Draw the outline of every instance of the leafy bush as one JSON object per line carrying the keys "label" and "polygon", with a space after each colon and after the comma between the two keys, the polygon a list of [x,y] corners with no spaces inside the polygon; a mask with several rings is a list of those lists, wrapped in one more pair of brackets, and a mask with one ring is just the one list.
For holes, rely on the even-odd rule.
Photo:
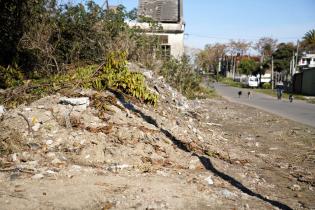
{"label": "leafy bush", "polygon": [[199,97],[203,98],[207,96],[208,95],[212,95],[213,93],[206,88],[201,86],[200,84],[201,84],[202,79],[193,69],[193,68],[189,62],[189,58],[186,56],[182,56],[181,60],[171,59],[168,61],[164,62],[164,64],[162,68],[159,73],[164,76],[167,82],[172,86],[189,98],[194,98]]}
{"label": "leafy bush", "polygon": [[0,88],[7,88],[14,87],[22,83],[23,79],[23,75],[19,69],[17,68],[11,67],[13,66],[7,66],[9,67],[5,68],[2,66],[0,66]]}
{"label": "leafy bush", "polygon": [[271,89],[271,84],[269,83],[265,83],[262,85],[263,89]]}
{"label": "leafy bush", "polygon": [[[92,87],[98,90],[101,90],[109,88],[113,88],[119,90],[136,98],[140,100],[151,104],[156,105],[158,97],[147,89],[144,79],[144,76],[140,73],[134,72],[130,72],[126,66],[126,53],[112,52],[107,57],[103,67],[95,70],[95,66],[91,66],[86,68],[81,68],[78,72],[81,78],[85,77],[82,84],[83,87]],[[94,69],[94,72],[91,76],[91,69]]]}
{"label": "leafy bush", "polygon": [[[129,71],[126,65],[126,53],[114,52],[107,56],[103,65],[90,65],[73,70],[66,73],[51,76],[43,79],[30,81],[26,86],[20,86],[16,92],[22,92],[23,94],[10,95],[10,97],[6,97],[0,96],[0,103],[4,104],[8,107],[15,107],[22,103],[31,102],[48,94],[50,94],[66,89],[87,88],[95,89],[100,91],[108,89],[112,89],[123,92],[140,100],[143,102],[148,103],[153,105],[157,105],[158,97],[156,94],[150,92],[145,83],[143,74]],[[5,99],[9,98],[9,100]]]}

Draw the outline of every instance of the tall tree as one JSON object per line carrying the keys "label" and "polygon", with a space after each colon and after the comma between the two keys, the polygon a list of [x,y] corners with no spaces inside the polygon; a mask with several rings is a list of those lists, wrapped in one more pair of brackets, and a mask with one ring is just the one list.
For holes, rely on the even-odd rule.
{"label": "tall tree", "polygon": [[200,52],[197,56],[196,62],[198,66],[199,67],[208,72],[212,72],[216,73],[218,64],[219,64],[221,58],[226,54],[227,50],[227,45],[217,43],[212,45],[211,44],[207,45],[206,46],[204,50]]}
{"label": "tall tree", "polygon": [[271,56],[274,51],[276,50],[277,44],[277,40],[270,37],[262,37],[255,43],[254,48],[255,49],[256,49],[263,58],[262,60],[264,60],[267,56],[267,58]]}
{"label": "tall tree", "polygon": [[0,44],[1,48],[0,55],[0,65],[7,65],[11,64],[17,60],[18,44],[21,38],[25,32],[29,30],[41,17],[46,5],[51,1],[41,0],[26,0],[28,1],[14,0],[7,1],[5,0],[0,0],[0,21],[2,25],[0,28]]}
{"label": "tall tree", "polygon": [[313,29],[309,31],[305,33],[305,34],[302,41],[301,45],[302,51],[308,52],[312,52],[315,53],[315,29]]}
{"label": "tall tree", "polygon": [[246,54],[250,48],[252,44],[251,42],[248,42],[240,40],[234,41],[236,40],[230,40],[229,45],[228,43],[230,53],[232,54],[230,55],[238,55],[242,56]]}
{"label": "tall tree", "polygon": [[258,65],[255,61],[249,58],[245,58],[241,60],[238,68],[240,72],[240,73],[248,75],[254,74],[252,73],[257,70]]}
{"label": "tall tree", "polygon": [[277,46],[277,50],[273,53],[274,61],[274,70],[280,72],[287,72],[288,74],[290,67],[290,62],[292,58],[292,56],[295,50],[295,47],[293,43],[281,43]]}

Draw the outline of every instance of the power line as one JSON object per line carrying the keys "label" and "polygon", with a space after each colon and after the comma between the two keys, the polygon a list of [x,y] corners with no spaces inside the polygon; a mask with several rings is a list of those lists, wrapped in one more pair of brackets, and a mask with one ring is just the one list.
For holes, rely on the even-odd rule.
{"label": "power line", "polygon": [[[239,37],[235,38],[236,37],[229,37],[214,35],[203,35],[199,34],[185,33],[185,36],[189,37],[190,36],[203,38],[212,39],[217,39],[226,40],[237,39],[249,41],[258,41],[260,38],[265,37],[269,37],[267,36],[260,36],[262,37],[254,36],[242,37],[243,38]],[[300,38],[301,37],[277,37],[277,39],[286,40],[290,40],[294,41]],[[271,37],[273,37],[272,35]]]}

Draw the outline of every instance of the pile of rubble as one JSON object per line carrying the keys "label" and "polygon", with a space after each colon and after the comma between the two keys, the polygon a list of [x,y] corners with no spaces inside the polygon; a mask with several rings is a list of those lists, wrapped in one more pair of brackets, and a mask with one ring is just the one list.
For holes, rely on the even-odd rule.
{"label": "pile of rubble", "polygon": [[[274,204],[272,199],[253,195],[250,189],[238,185],[234,178],[220,172],[214,165],[223,170],[231,170],[239,176],[248,176],[247,181],[253,186],[262,185],[267,190],[274,189],[273,185],[267,183],[253,171],[249,170],[252,161],[259,159],[250,153],[226,152],[222,145],[227,145],[229,138],[223,128],[221,119],[233,118],[233,112],[225,113],[229,103],[225,101],[212,99],[189,101],[166,83],[164,79],[145,69],[138,68],[145,76],[150,89],[159,95],[158,107],[142,104],[122,94],[108,91],[100,93],[90,90],[76,90],[72,93],[51,95],[34,102],[28,106],[22,105],[12,110],[6,110],[0,106],[0,205],[6,209],[35,209],[39,208],[52,209],[171,209],[211,209],[240,207],[246,209],[263,209],[273,206],[286,208],[285,204]],[[220,120],[209,110],[209,106],[223,107],[216,112],[222,112]],[[245,166],[247,175],[243,174]],[[131,64],[132,69],[137,67]]]}

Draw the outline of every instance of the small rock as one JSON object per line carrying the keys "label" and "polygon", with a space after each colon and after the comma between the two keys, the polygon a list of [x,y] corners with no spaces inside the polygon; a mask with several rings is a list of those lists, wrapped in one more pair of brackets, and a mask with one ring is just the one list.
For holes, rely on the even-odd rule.
{"label": "small rock", "polygon": [[57,174],[56,173],[56,172],[52,170],[48,170],[47,169],[46,174],[51,175]]}
{"label": "small rock", "polygon": [[25,107],[24,110],[26,111],[30,111],[33,110],[29,107]]}
{"label": "small rock", "polygon": [[11,155],[12,161],[15,162],[19,159],[17,159],[17,154],[15,153]]}
{"label": "small rock", "polygon": [[4,114],[6,110],[5,110],[4,106],[0,105],[0,117]]}
{"label": "small rock", "polygon": [[20,160],[23,162],[26,162],[30,160],[31,159],[31,155],[27,152],[23,152],[20,156]]}
{"label": "small rock", "polygon": [[31,150],[36,150],[40,148],[40,145],[36,143],[29,143],[27,144]]}
{"label": "small rock", "polygon": [[45,106],[41,105],[37,106],[38,109],[45,109]]}
{"label": "small rock", "polygon": [[60,164],[62,164],[62,161],[57,158],[56,158],[50,162],[55,165]]}
{"label": "small rock", "polygon": [[88,97],[74,98],[61,97],[59,101],[60,104],[70,105],[75,106],[84,105],[88,106],[89,104],[89,99]]}
{"label": "small rock", "polygon": [[37,180],[44,178],[44,175],[42,174],[36,174],[30,178]]}
{"label": "small rock", "polygon": [[294,191],[300,191],[301,189],[301,187],[299,185],[295,184],[289,188]]}
{"label": "small rock", "polygon": [[200,166],[200,162],[199,158],[194,156],[190,161],[189,164],[188,168],[192,170],[195,170],[196,169],[199,164]]}
{"label": "small rock", "polygon": [[197,133],[197,129],[195,128],[192,129],[195,134]]}
{"label": "small rock", "polygon": [[151,71],[147,71],[143,72],[143,75],[148,79],[152,79],[153,78],[152,73]]}
{"label": "small rock", "polygon": [[49,145],[53,144],[53,140],[48,140],[47,139],[46,144]]}
{"label": "small rock", "polygon": [[208,185],[213,185],[214,183],[211,177],[211,176],[208,177],[204,180],[207,181]]}
{"label": "small rock", "polygon": [[41,125],[40,123],[35,123],[35,124],[32,128],[32,130],[36,132],[40,129]]}

